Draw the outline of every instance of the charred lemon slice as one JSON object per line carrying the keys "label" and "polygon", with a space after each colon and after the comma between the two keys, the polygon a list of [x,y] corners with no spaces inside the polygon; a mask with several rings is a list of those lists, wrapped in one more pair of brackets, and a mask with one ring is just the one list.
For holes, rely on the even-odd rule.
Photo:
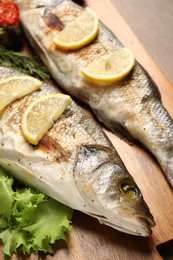
{"label": "charred lemon slice", "polygon": [[12,102],[38,89],[42,86],[42,82],[39,80],[35,78],[28,76],[13,76],[15,77],[11,77],[3,79],[0,80],[0,111]]}
{"label": "charred lemon slice", "polygon": [[94,61],[87,66],[81,69],[81,72],[85,77],[95,81],[106,82],[113,82],[118,81],[122,79],[130,72],[133,67],[135,63],[135,60],[134,56],[131,51],[126,48],[123,48],[119,50],[112,53],[108,55],[106,55]]}
{"label": "charred lemon slice", "polygon": [[62,31],[58,33],[54,39],[54,43],[59,47],[66,50],[75,49],[77,49],[91,42],[97,36],[99,27],[99,21],[96,15],[91,9],[87,8],[86,9],[85,11],[84,11],[77,17],[68,24],[66,25]]}
{"label": "charred lemon slice", "polygon": [[57,120],[66,108],[72,101],[72,100],[69,95],[61,94],[48,94],[33,101],[27,106],[22,116],[21,121],[21,129],[24,136],[29,142],[35,145],[37,145],[39,141],[47,132],[52,126],[54,124],[55,120]]}

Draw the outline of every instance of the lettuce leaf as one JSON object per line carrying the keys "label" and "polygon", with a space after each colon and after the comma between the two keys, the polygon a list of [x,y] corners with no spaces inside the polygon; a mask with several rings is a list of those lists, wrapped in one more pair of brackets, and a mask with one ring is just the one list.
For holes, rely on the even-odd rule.
{"label": "lettuce leaf", "polygon": [[58,240],[62,239],[66,240],[64,233],[72,231],[71,221],[73,210],[70,208],[60,203],[40,192],[30,188],[22,187],[22,189],[14,189],[15,179],[0,168],[0,238],[3,243],[4,247],[3,251],[6,259],[19,250],[20,250],[25,254],[30,254],[33,250],[36,252],[40,251],[53,253],[52,245]]}
{"label": "lettuce leaf", "polygon": [[[5,172],[1,171],[0,178],[0,199],[1,203],[0,210],[0,215],[2,215],[6,216],[7,220],[9,218],[11,214],[11,210],[13,202],[13,193],[12,186],[14,181],[13,178],[8,178]],[[1,225],[0,227],[1,229]]]}

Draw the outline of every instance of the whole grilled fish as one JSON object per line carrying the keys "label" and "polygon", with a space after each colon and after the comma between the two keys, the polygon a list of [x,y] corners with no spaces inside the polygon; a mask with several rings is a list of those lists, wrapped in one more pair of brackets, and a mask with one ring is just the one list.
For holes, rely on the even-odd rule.
{"label": "whole grilled fish", "polygon": [[[12,103],[3,110],[0,115],[0,166],[4,167],[10,171],[14,176],[28,184],[33,186],[57,200],[69,206],[99,219],[100,222],[110,226],[118,230],[135,235],[147,236],[151,234],[151,228],[154,224],[153,218],[139,190],[132,177],[128,172],[115,149],[100,127],[91,117],[74,102],[70,104],[62,115],[44,137],[40,141],[36,146],[31,145],[23,136],[21,131],[20,124],[21,116],[26,106],[34,99],[46,94],[59,92],[57,87],[44,83],[41,89],[30,94]],[[20,75],[20,73],[6,68],[0,67],[0,78],[4,78],[15,75]]]}
{"label": "whole grilled fish", "polygon": [[25,1],[19,0],[21,12],[21,21],[26,34],[37,54],[39,54],[52,75],[59,85],[72,95],[89,105],[101,122],[114,133],[122,133],[125,137],[139,140],[157,159],[171,186],[173,186],[173,121],[162,105],[159,91],[145,70],[137,62],[129,75],[117,83],[111,83],[107,84],[87,81],[80,72],[81,67],[85,66],[94,60],[104,55],[112,52],[123,47],[116,37],[100,22],[99,33],[97,38],[90,44],[84,47],[74,51],[64,51],[57,48],[53,43],[53,38],[66,24],[72,20],[82,12],[83,8],[69,0],[31,0]]}

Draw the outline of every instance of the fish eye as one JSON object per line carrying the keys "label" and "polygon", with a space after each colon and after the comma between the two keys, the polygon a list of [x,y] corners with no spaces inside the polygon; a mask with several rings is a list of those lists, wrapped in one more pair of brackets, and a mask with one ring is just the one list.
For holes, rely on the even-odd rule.
{"label": "fish eye", "polygon": [[123,180],[120,185],[120,186],[122,192],[127,198],[132,199],[138,199],[142,197],[140,196],[142,196],[140,191],[136,184],[131,180],[129,179],[125,179],[127,180]]}

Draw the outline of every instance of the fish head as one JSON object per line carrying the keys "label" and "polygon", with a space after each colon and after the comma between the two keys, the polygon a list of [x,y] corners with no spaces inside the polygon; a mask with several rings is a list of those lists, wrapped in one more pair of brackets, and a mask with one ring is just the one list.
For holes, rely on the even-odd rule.
{"label": "fish head", "polygon": [[81,197],[84,199],[85,203],[83,211],[88,214],[98,219],[101,223],[112,227],[115,229],[129,234],[141,236],[148,236],[152,233],[151,229],[155,224],[153,217],[147,205],[144,200],[140,190],[132,177],[128,172],[121,160],[119,160],[117,154],[104,147],[94,147],[86,146],[81,148],[79,153],[75,171],[75,179],[77,187]]}

